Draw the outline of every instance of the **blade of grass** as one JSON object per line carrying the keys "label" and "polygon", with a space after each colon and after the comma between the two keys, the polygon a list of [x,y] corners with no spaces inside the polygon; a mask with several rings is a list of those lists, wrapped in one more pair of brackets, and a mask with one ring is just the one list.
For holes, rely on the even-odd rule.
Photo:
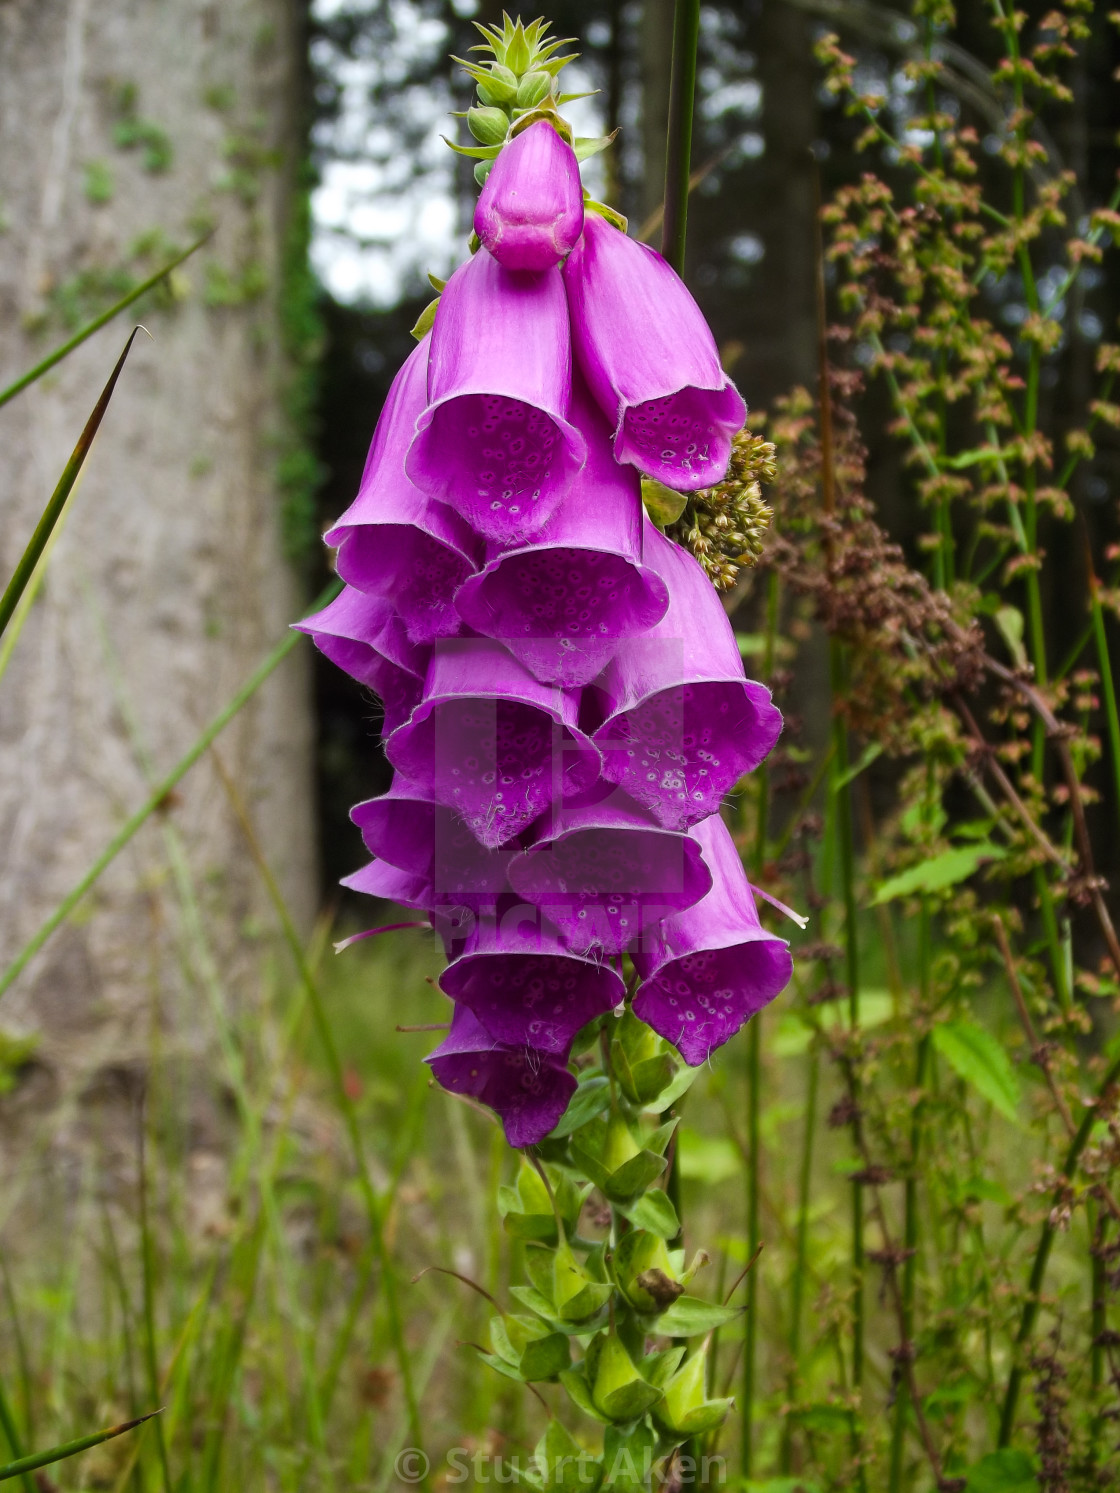
{"label": "blade of grass", "polygon": [[160,1414],[161,1410],[155,1410],[135,1419],[108,1428],[104,1430],[54,1447],[46,1451],[29,1455],[0,1467],[0,1481],[21,1477],[25,1474],[81,1453],[129,1431]]}
{"label": "blade of grass", "polygon": [[405,1400],[408,1424],[414,1447],[422,1447],[419,1413],[399,1303],[395,1269],[384,1235],[384,1214],[373,1185],[357,1115],[345,1081],[342,1062],[316,981],[295,924],[234,783],[215,752],[213,760],[277,917],[306,995],[327,1066],[332,1090],[350,1142],[364,1204],[381,1271],[381,1284],[388,1314],[390,1333]]}
{"label": "blade of grass", "polygon": [[[17,1462],[24,1458],[23,1445],[2,1385],[0,1383],[0,1427],[8,1443],[11,1455]],[[20,1474],[25,1493],[36,1493],[36,1488],[29,1471]]]}
{"label": "blade of grass", "polygon": [[[172,790],[253,695],[300,641],[301,634],[289,633],[266,657],[229,702],[202,732],[188,751],[155,788],[141,807],[124,823],[94,864],[26,944],[0,977],[0,998],[4,995],[18,976],[80,902],[104,872],[156,810],[163,806]],[[318,610],[338,594],[342,583],[335,581],[316,600],[310,611]]]}
{"label": "blade of grass", "polygon": [[32,1378],[26,1338],[9,1271],[6,1256],[0,1252],[0,1280],[2,1280],[5,1302],[12,1329],[12,1336],[15,1344],[23,1412],[23,1422],[28,1439],[33,1439],[35,1426],[34,1413],[35,1407],[32,1392]]}
{"label": "blade of grass", "polygon": [[109,404],[122,369],[140,328],[136,327],[130,335],[110,377],[89,417],[68,462],[0,601],[0,636],[4,632],[22,594],[31,578],[51,534],[61,515],[91,447]]}
{"label": "blade of grass", "polygon": [[1113,775],[1116,811],[1120,815],[1120,717],[1102,606],[1099,594],[1099,585],[1090,557],[1088,564],[1089,593],[1093,632],[1097,651]]}
{"label": "blade of grass", "polygon": [[[154,1240],[149,1218],[146,1142],[146,1113],[142,1105],[138,1117],[138,1192],[144,1340],[143,1347],[149,1390],[153,1397],[158,1397],[160,1385],[155,1317],[155,1259]],[[165,1493],[172,1493],[172,1481],[162,1419],[156,1426],[158,1454]]]}
{"label": "blade of grass", "polygon": [[35,565],[27,585],[12,614],[11,620],[0,641],[0,681],[3,678],[27,620],[44,581],[51,556],[65,526],[66,519],[81,487],[80,473],[63,505],[58,519]]}
{"label": "blade of grass", "polygon": [[686,228],[700,13],[699,0],[676,0],[671,75],[662,238],[662,254],[680,276],[684,274]]}
{"label": "blade of grass", "polygon": [[86,340],[150,290],[207,242],[213,233],[207,233],[105,311],[97,316],[30,370],[0,392],[0,408],[59,363]]}

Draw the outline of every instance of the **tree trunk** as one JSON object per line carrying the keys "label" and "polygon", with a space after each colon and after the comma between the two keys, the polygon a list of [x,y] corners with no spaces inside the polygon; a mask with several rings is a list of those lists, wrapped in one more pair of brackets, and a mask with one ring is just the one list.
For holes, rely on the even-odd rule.
{"label": "tree trunk", "polygon": [[[152,333],[137,339],[0,690],[0,962],[5,967],[145,797],[300,611],[299,585],[283,550],[280,468],[300,469],[298,377],[289,257],[300,151],[302,44],[299,0],[0,0],[0,141],[5,232],[0,235],[0,387],[212,223],[215,237],[172,278],[171,291],[127,313],[0,412],[0,577],[10,575],[137,314]],[[26,1084],[6,1101],[9,1114],[56,1099],[72,1136],[88,1109],[147,1073],[152,1034],[193,1072],[212,1046],[213,1023],[203,996],[207,960],[223,992],[253,999],[263,946],[253,930],[274,925],[214,761],[206,757],[100,880],[80,911],[57,932],[6,997],[0,1029],[35,1032],[40,1042]],[[220,738],[217,747],[299,921],[307,921],[315,888],[306,660],[290,657]],[[181,835],[190,875],[175,880],[168,836]]]}

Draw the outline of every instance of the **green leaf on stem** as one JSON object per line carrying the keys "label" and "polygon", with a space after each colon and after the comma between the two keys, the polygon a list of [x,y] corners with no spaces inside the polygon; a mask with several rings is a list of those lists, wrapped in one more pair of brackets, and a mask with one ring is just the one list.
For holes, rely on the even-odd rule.
{"label": "green leaf on stem", "polygon": [[1010,1121],[1017,1121],[1021,1091],[1018,1077],[1003,1046],[988,1030],[968,1020],[960,1020],[936,1026],[932,1034],[934,1045],[939,1053],[961,1078]]}
{"label": "green leaf on stem", "polygon": [[991,841],[949,849],[883,882],[872,899],[872,905],[878,905],[899,897],[944,890],[971,877],[983,863],[1005,859],[1007,851]]}

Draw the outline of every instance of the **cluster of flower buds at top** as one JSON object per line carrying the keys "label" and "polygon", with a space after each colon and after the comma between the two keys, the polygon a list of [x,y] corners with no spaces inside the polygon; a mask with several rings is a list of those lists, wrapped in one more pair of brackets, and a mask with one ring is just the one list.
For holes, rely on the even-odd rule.
{"label": "cluster of flower buds at top", "polygon": [[[474,252],[452,275],[385,403],[355,502],[327,534],[345,590],[303,628],[332,660],[378,693],[384,705],[384,750],[397,775],[390,792],[353,810],[374,862],[348,879],[353,888],[425,910],[443,939],[449,961],[439,983],[455,1005],[449,1035],[428,1060],[441,1084],[493,1107],[515,1147],[538,1143],[557,1127],[577,1086],[568,1064],[580,1029],[626,1004],[689,1065],[699,1065],[787,984],[791,966],[787,944],[762,928],[739,856],[718,810],[727,793],[771,751],[782,723],[765,687],[748,680],[720,598],[696,559],[652,524],[642,505],[642,475],[682,493],[722,483],[746,412],[699,310],[673,269],[582,197],[576,155],[555,110],[557,60],[540,27],[483,31],[495,61],[472,69],[485,103],[469,117],[474,134],[492,128]],[[664,1074],[664,1052],[648,1058]]]}

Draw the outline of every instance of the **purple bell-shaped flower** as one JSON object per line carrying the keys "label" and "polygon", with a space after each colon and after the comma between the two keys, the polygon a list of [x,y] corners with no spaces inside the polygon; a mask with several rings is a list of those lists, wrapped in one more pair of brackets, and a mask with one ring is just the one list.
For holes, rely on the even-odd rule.
{"label": "purple bell-shaped flower", "polygon": [[721,367],[715,342],[702,314],[683,282],[660,255],[625,235],[594,212],[587,213],[582,236],[562,270],[570,306],[573,344],[578,364],[613,429],[615,459],[632,464],[672,488],[686,491],[711,486],[723,478],[728,466],[732,436],[744,425],[746,405]]}
{"label": "purple bell-shaped flower", "polygon": [[426,1059],[439,1083],[450,1092],[475,1098],[495,1111],[502,1120],[508,1144],[519,1148],[541,1142],[560,1120],[576,1088],[576,1081],[563,1060],[530,1047],[497,1043],[466,1007],[456,1006],[449,1035]]}
{"label": "purple bell-shaped flower", "polygon": [[326,544],[339,547],[337,566],[339,576],[357,589],[390,599],[400,614],[414,643],[425,643],[457,633],[462,625],[452,599],[463,579],[475,570],[481,547],[474,532],[452,509],[430,499],[405,477],[404,464],[416,422],[427,405],[428,337],[412,351],[392,385],[376,429],[356,500],[325,536]]}
{"label": "purple bell-shaped flower", "polygon": [[643,938],[661,920],[698,902],[710,890],[713,880],[694,838],[655,825],[621,789],[604,797],[601,784],[577,801],[557,801],[541,826],[537,842],[513,860],[508,872],[511,886],[557,927],[568,947],[575,952],[617,955]]}
{"label": "purple bell-shaped flower", "polygon": [[665,617],[644,635],[624,640],[589,694],[588,710],[597,710],[601,721],[592,738],[603,754],[603,776],[622,787],[667,828],[682,830],[717,810],[725,794],[770,752],[781,730],[782,718],[764,685],[745,679],[735,636],[719,599],[696,560],[646,521],[644,561],[662,576],[671,597]]}
{"label": "purple bell-shaped flower", "polygon": [[567,307],[559,268],[533,275],[505,270],[483,247],[449,279],[441,297],[432,333],[428,375],[428,406],[420,418],[406,464],[408,475],[428,496],[448,502],[482,536],[508,544],[529,537],[547,520],[583,466],[586,454],[583,437],[568,420],[571,395],[571,351]]}
{"label": "purple bell-shaped flower", "polygon": [[702,850],[713,877],[712,890],[694,906],[667,919],[632,957],[642,980],[633,1003],[634,1013],[679,1049],[686,1062],[694,1066],[705,1063],[711,1051],[725,1043],[747,1020],[776,997],[792,977],[792,960],[786,942],[762,928],[742,863],[728,828],[718,815],[713,815],[689,831]]}
{"label": "purple bell-shaped flower", "polygon": [[557,265],[578,241],[583,225],[584,213],[578,161],[573,150],[547,120],[538,120],[503,146],[490,171],[475,210],[474,227],[480,241],[505,269],[540,272]]}
{"label": "purple bell-shaped flower", "polygon": [[404,623],[389,601],[347,586],[324,610],[293,625],[295,629],[309,635],[318,649],[337,666],[374,691],[383,700],[385,732],[390,732],[405,721],[420,701],[430,650],[410,643]]}
{"label": "purple bell-shaped flower", "polygon": [[484,638],[445,640],[435,647],[423,697],[406,724],[386,738],[385,750],[390,762],[412,781],[432,786],[435,800],[455,810],[483,844],[495,848],[519,834],[557,798],[581,792],[594,782],[601,766],[598,752],[578,726],[577,698],[554,686],[540,683],[497,642]]}
{"label": "purple bell-shaped flower", "polygon": [[583,686],[598,674],[623,638],[644,632],[665,614],[669,597],[662,579],[642,563],[642,507],[638,474],[613,462],[606,423],[578,376],[573,396],[572,420],[585,436],[588,456],[584,472],[531,543],[516,549],[494,548],[483,571],[468,578],[456,595],[456,606],[467,624],[479,632],[499,639],[540,679],[567,687]]}
{"label": "purple bell-shaped flower", "polygon": [[412,782],[398,774],[388,792],[354,806],[350,817],[361,831],[366,848],[380,860],[400,868],[403,872],[423,880],[430,890],[430,905],[464,905],[476,911],[493,904],[497,896],[509,891],[508,867],[518,848],[486,847],[451,809],[434,801],[432,789]]}
{"label": "purple bell-shaped flower", "polygon": [[439,979],[441,989],[455,1001],[470,1008],[496,1040],[514,1045],[527,1044],[566,1059],[576,1033],[588,1022],[619,1005],[625,997],[625,983],[613,967],[568,950],[557,931],[541,918],[536,909],[513,896],[499,901],[495,914],[481,916],[469,927],[462,952],[453,958]]}

